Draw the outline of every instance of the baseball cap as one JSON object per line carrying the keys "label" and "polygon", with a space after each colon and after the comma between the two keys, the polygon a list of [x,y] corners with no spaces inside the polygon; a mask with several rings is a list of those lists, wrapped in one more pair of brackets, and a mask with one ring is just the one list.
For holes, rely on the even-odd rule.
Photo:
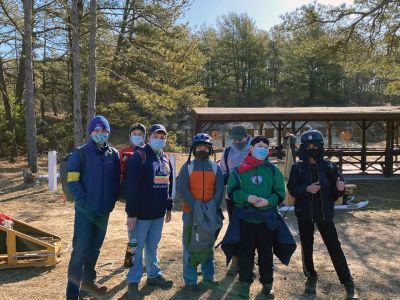
{"label": "baseball cap", "polygon": [[163,132],[161,133],[167,134],[166,128],[162,125],[160,124],[155,124],[151,126],[149,130],[150,135],[157,132]]}
{"label": "baseball cap", "polygon": [[234,140],[241,140],[245,137],[247,136],[247,132],[246,128],[240,125],[236,126],[233,126],[231,130],[230,138]]}

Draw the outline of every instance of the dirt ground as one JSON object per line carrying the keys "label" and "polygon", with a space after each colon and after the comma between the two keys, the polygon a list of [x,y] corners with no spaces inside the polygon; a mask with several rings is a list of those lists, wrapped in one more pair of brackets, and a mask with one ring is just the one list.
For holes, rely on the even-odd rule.
{"label": "dirt ground", "polygon": [[[358,181],[357,200],[371,200],[367,209],[337,212],[336,219],[338,233],[352,273],[362,299],[400,299],[400,198],[400,181]],[[0,160],[0,213],[4,213],[62,237],[65,251],[58,265],[48,268],[31,268],[0,271],[0,299],[62,299],[65,294],[67,267],[70,257],[74,212],[72,203],[64,205],[60,192],[52,193],[46,191],[46,186],[42,184],[31,187],[24,187],[21,177],[21,169],[27,164],[21,160],[14,164]],[[166,276],[174,279],[174,287],[168,290],[155,289],[144,286],[145,274],[140,287],[146,299],[236,299],[237,277],[226,276],[225,257],[220,249],[215,250],[216,277],[220,282],[220,288],[213,290],[202,289],[198,294],[192,294],[184,291],[182,278],[182,254],[181,237],[182,229],[180,205],[177,202],[171,223],[165,225],[159,249],[160,264]],[[124,205],[118,202],[116,207],[110,218],[107,235],[97,265],[98,280],[110,289],[105,299],[125,299],[127,290],[126,281],[126,270],[122,265],[127,239],[126,235]],[[302,272],[300,244],[287,268],[275,259],[274,284],[276,299],[313,299],[303,295],[304,276]],[[314,256],[319,279],[316,299],[344,299],[345,293],[338,280],[326,249],[319,235],[316,233]],[[296,219],[292,213],[288,213],[286,220],[297,242],[299,241]],[[251,287],[250,299],[263,299],[258,295],[261,290],[261,284],[256,280]],[[40,161],[40,170],[44,170],[46,164],[45,158]],[[187,157],[178,157],[179,166]],[[220,239],[226,227],[226,222],[222,232]]]}

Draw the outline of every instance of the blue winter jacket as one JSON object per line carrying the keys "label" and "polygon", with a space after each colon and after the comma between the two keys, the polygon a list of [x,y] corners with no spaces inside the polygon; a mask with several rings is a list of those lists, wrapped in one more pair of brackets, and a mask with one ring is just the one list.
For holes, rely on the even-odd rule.
{"label": "blue winter jacket", "polygon": [[260,210],[252,207],[240,208],[235,206],[233,213],[226,232],[221,244],[222,249],[227,257],[227,265],[232,257],[238,255],[238,245],[240,241],[240,220],[244,220],[248,218],[259,218],[263,219],[268,229],[274,232],[273,239],[273,252],[283,264],[288,265],[291,257],[296,249],[296,243],[290,231],[281,215],[279,213],[276,207],[265,210]]}
{"label": "blue winter jacket", "polygon": [[[107,145],[107,146],[100,148],[90,139],[87,143],[74,150],[67,163],[68,173],[68,186],[74,196],[75,204],[79,206],[89,213],[98,214],[110,213],[113,209],[119,193],[120,172],[120,162],[117,150]],[[83,161],[81,162],[79,151],[83,151]]]}
{"label": "blue winter jacket", "polygon": [[167,155],[162,152],[157,156],[149,145],[143,147],[145,155],[144,160],[138,151],[129,157],[127,164],[125,177],[126,187],[126,210],[128,217],[137,217],[138,219],[147,220],[157,219],[165,216],[166,211],[171,211],[173,206],[172,191],[173,177],[172,166]]}

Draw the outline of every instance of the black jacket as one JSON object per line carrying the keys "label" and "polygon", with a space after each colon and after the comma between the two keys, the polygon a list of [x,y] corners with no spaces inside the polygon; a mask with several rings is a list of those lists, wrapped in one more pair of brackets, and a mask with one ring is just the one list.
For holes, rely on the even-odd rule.
{"label": "black jacket", "polygon": [[336,186],[337,179],[339,176],[343,182],[343,178],[335,164],[322,158],[324,154],[321,150],[321,154],[317,161],[317,170],[320,187],[319,196],[321,200],[321,213],[316,215],[314,211],[315,202],[314,195],[306,191],[306,188],[313,183],[312,177],[312,173],[308,157],[306,156],[304,147],[300,147],[299,151],[299,155],[302,160],[293,165],[290,174],[287,186],[289,192],[295,199],[295,212],[297,217],[305,221],[328,222],[332,222],[334,215],[334,205],[337,198],[344,193],[337,191]]}

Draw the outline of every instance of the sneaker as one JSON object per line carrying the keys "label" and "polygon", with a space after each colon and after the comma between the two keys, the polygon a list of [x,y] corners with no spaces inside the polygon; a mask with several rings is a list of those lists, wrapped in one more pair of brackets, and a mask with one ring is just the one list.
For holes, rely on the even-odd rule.
{"label": "sneaker", "polygon": [[274,292],[272,288],[272,284],[263,284],[262,291],[261,289],[261,294],[265,296],[268,299],[274,299]]}
{"label": "sneaker", "polygon": [[202,283],[205,287],[209,289],[213,289],[219,287],[219,283],[218,281],[213,279],[211,280],[207,279],[203,279]]}
{"label": "sneaker", "polygon": [[315,274],[316,275],[311,275],[307,277],[307,279],[305,283],[305,294],[315,295],[316,293],[317,275]]}
{"label": "sneaker", "polygon": [[238,274],[239,268],[238,261],[238,257],[234,256],[233,258],[232,256],[231,262],[227,271],[227,274],[234,276],[236,276]]}
{"label": "sneaker", "polygon": [[245,299],[249,299],[250,287],[250,283],[244,282],[239,282],[238,285],[238,294],[239,298]]}
{"label": "sneaker", "polygon": [[355,299],[359,299],[359,297],[356,289],[355,286],[354,282],[352,280],[347,283],[344,284],[346,291],[346,299],[348,300]]}
{"label": "sneaker", "polygon": [[147,278],[146,284],[152,286],[156,286],[164,288],[170,288],[173,286],[173,282],[172,280],[168,280],[161,275],[153,278]]}
{"label": "sneaker", "polygon": [[128,299],[131,300],[139,300],[141,295],[140,294],[138,287],[138,283],[129,283],[128,288]]}
{"label": "sneaker", "polygon": [[82,290],[87,293],[97,295],[102,295],[106,294],[107,290],[107,288],[106,286],[102,286],[99,284],[95,282],[82,282],[81,286],[81,290]]}

